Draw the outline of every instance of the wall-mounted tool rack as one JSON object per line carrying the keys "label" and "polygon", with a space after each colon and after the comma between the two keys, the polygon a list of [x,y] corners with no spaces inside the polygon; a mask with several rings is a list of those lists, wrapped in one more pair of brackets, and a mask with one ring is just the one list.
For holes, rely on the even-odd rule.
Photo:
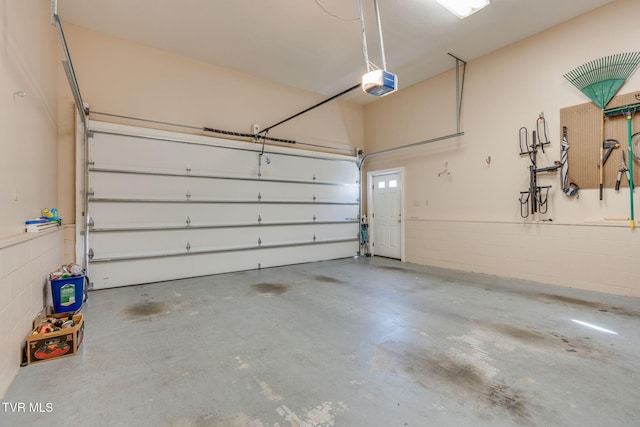
{"label": "wall-mounted tool rack", "polygon": [[[520,155],[528,155],[531,162],[529,166],[529,175],[530,181],[528,191],[520,191],[520,213],[523,218],[527,218],[529,214],[533,215],[537,213],[544,214],[548,212],[548,195],[551,185],[546,185],[542,186],[538,185],[538,174],[557,171],[561,166],[558,161],[552,166],[542,167],[538,167],[537,162],[538,148],[544,153],[544,148],[552,143],[546,139],[546,131],[540,132],[540,128],[532,131],[531,143],[529,145],[529,135],[526,126],[519,129]],[[541,114],[536,128],[539,128],[540,120],[545,120]],[[547,126],[542,121],[544,130]],[[544,135],[544,141],[541,139]]]}

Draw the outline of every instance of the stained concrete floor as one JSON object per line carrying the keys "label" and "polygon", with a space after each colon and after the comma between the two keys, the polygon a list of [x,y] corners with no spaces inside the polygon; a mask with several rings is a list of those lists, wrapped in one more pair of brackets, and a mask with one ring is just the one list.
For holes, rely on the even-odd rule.
{"label": "stained concrete floor", "polygon": [[[640,426],[640,300],[525,282],[405,264],[381,258],[359,258],[282,267],[92,292],[83,311],[86,319],[85,340],[78,355],[22,368],[2,402],[27,403],[25,413],[0,408],[0,426],[77,426],[254,427],[555,426]],[[28,411],[32,403],[40,403],[43,412]],[[596,325],[610,332],[594,329],[576,321]]]}

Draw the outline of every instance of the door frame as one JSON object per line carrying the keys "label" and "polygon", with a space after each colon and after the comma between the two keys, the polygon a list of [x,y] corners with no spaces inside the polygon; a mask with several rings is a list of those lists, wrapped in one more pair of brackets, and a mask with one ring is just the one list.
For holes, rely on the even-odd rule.
{"label": "door frame", "polygon": [[[406,262],[405,255],[405,167],[397,167],[397,168],[369,171],[367,173],[367,214],[369,237],[370,242],[375,242],[375,228],[374,226],[375,218],[370,217],[373,210],[373,196],[372,187],[374,177],[399,173],[400,185],[400,212],[401,216],[400,233],[400,241],[401,262]],[[369,249],[371,256],[375,256],[375,248],[371,244]]]}

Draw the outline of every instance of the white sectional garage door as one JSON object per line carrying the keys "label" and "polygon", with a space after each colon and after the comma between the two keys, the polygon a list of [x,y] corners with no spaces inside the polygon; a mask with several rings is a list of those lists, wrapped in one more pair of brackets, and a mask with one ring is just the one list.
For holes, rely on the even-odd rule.
{"label": "white sectional garage door", "polygon": [[90,121],[89,127],[88,206],[88,275],[95,289],[112,287],[353,256],[358,249],[359,174],[355,157],[312,152],[284,147],[272,147],[249,143]]}

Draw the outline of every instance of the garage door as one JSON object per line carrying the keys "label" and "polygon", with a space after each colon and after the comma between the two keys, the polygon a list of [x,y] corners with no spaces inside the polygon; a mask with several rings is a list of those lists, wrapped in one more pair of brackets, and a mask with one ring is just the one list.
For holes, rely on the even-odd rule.
{"label": "garage door", "polygon": [[88,221],[86,253],[88,274],[95,289],[113,287],[354,256],[358,249],[359,174],[355,157],[312,152],[284,147],[264,147],[258,144],[90,121],[88,144]]}

